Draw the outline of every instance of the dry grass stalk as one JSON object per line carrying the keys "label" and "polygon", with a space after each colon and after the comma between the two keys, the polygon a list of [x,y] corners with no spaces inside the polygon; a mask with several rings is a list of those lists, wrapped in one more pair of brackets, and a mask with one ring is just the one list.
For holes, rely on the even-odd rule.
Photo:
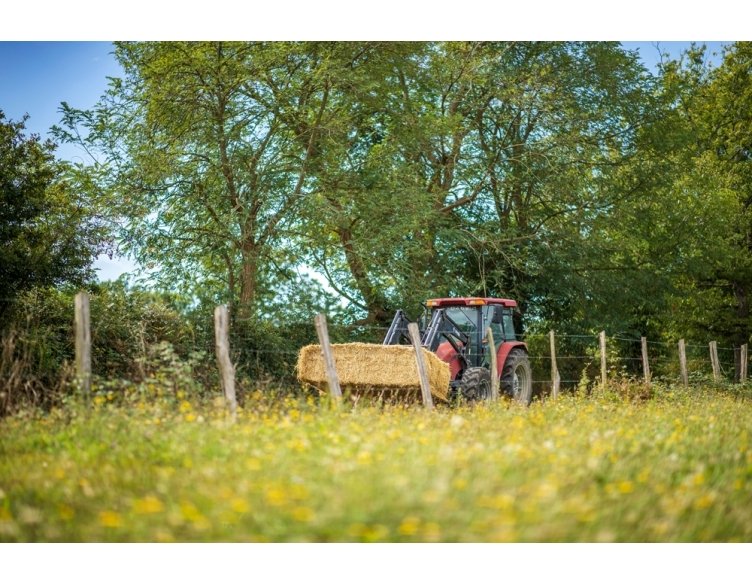
{"label": "dry grass stalk", "polygon": [[57,402],[69,386],[73,376],[72,366],[67,362],[54,369],[40,365],[40,357],[34,354],[34,345],[37,340],[29,337],[28,332],[12,328],[0,335],[0,418],[27,406],[33,407],[40,406],[47,407]]}
{"label": "dry grass stalk", "polygon": [[4,334],[0,342],[1,347],[0,354],[0,416],[5,415],[22,403],[38,404],[40,396],[40,382],[31,372],[31,359],[27,346],[19,341],[18,334],[14,329]]}
{"label": "dry grass stalk", "polygon": [[[414,351],[411,346],[401,345],[382,345],[362,343],[333,344],[332,346],[337,372],[341,386],[352,393],[371,392],[376,394],[388,389],[390,394],[411,394],[415,392],[420,396],[420,385]],[[297,369],[299,379],[320,389],[326,388],[327,378],[319,345],[309,345],[302,348],[299,354]],[[432,396],[447,402],[450,377],[449,367],[434,354],[423,348]]]}

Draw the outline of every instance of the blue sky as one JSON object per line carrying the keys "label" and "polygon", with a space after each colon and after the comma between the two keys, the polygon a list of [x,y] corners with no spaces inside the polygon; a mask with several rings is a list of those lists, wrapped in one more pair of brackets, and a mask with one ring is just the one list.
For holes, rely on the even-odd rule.
{"label": "blue sky", "polygon": [[[121,69],[111,53],[112,45],[108,42],[0,42],[0,107],[8,119],[19,120],[26,112],[30,115],[26,129],[46,138],[49,128],[60,121],[58,110],[61,102],[66,101],[76,108],[87,108],[93,106],[106,87],[108,76],[117,76]],[[70,146],[61,146],[57,154],[62,158],[70,159],[79,153]]]}
{"label": "blue sky", "polygon": [[[682,52],[689,48],[693,44],[689,41],[630,41],[628,42],[622,41],[622,46],[628,50],[637,50],[646,66],[656,71],[657,66],[660,61],[660,53],[667,53],[673,58],[678,58]],[[705,44],[707,49],[706,55],[709,61],[716,65],[720,63],[721,59],[721,52],[725,42],[711,41],[695,41],[699,45]]]}
{"label": "blue sky", "polygon": [[[59,107],[62,100],[77,108],[88,108],[94,105],[107,86],[107,77],[118,76],[122,70],[111,53],[113,48],[110,42],[0,42],[0,107],[9,119],[18,120],[27,112],[30,117],[27,123],[27,130],[47,138],[49,127],[60,122]],[[110,259],[102,255],[95,264],[101,280],[117,278],[120,274],[134,268],[134,264],[125,258]],[[654,68],[659,61],[659,52],[655,41],[623,42],[624,47],[630,50],[638,50],[647,67]],[[657,43],[661,50],[676,58],[689,46],[689,42],[670,41]],[[70,160],[84,159],[83,153],[73,146],[63,144],[58,150],[58,157]],[[705,42],[713,63],[720,63],[721,42]]]}
{"label": "blue sky", "polygon": [[[0,42],[0,107],[8,119],[19,120],[26,114],[30,115],[26,123],[27,133],[35,133],[47,138],[50,127],[60,122],[59,106],[64,101],[77,108],[88,108],[94,105],[107,86],[107,77],[118,76],[122,70],[112,54],[112,44],[108,42]],[[109,258],[103,254],[95,263],[100,280],[115,279],[122,273],[134,269],[135,265],[126,258]],[[88,160],[81,150],[71,145],[61,145],[57,151],[58,157],[69,160]]]}

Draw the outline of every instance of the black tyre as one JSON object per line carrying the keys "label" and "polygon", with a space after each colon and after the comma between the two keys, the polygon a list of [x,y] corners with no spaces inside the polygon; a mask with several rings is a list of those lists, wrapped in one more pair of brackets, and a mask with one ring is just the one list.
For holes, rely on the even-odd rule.
{"label": "black tyre", "polygon": [[513,399],[527,405],[531,404],[532,398],[532,376],[531,369],[527,353],[523,350],[519,349],[514,349],[508,355],[503,368],[500,383],[500,387],[501,391]]}
{"label": "black tyre", "polygon": [[463,375],[461,381],[461,387],[462,397],[469,402],[474,402],[488,400],[491,398],[491,379],[489,369],[481,367],[473,367],[466,370]]}

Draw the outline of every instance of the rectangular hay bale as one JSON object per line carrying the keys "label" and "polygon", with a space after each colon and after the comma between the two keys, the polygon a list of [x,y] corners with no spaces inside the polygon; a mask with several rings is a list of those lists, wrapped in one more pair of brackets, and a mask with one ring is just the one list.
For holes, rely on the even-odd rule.
{"label": "rectangular hay bale", "polygon": [[[401,391],[408,392],[419,389],[420,384],[413,346],[403,345],[387,345],[363,343],[332,344],[332,350],[340,385],[350,390],[389,389],[393,393]],[[316,344],[303,347],[299,354],[297,369],[298,379],[322,389],[326,387],[327,379],[320,346]],[[450,378],[449,366],[434,354],[423,348],[431,392],[436,398],[447,401]]]}

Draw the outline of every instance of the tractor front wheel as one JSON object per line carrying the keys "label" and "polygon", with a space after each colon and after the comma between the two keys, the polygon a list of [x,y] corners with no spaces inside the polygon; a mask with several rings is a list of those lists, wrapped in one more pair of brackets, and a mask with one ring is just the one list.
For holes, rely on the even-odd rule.
{"label": "tractor front wheel", "polygon": [[466,370],[462,376],[461,381],[461,387],[462,397],[469,402],[483,401],[491,399],[491,379],[489,369],[482,367],[473,367]]}
{"label": "tractor front wheel", "polygon": [[506,393],[509,397],[526,405],[530,404],[532,400],[532,376],[531,369],[527,353],[519,349],[515,349],[510,352],[505,362],[500,380],[501,390]]}

